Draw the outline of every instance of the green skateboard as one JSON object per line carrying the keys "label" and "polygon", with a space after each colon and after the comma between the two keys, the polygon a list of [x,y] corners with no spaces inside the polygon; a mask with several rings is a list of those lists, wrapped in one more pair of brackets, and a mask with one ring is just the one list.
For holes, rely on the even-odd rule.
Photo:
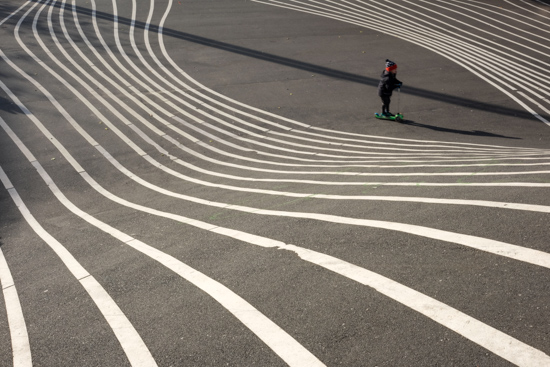
{"label": "green skateboard", "polygon": [[400,113],[395,114],[397,115],[389,116],[385,116],[381,114],[377,113],[375,113],[375,117],[379,119],[385,120],[389,120],[393,121],[402,122],[404,121],[404,116]]}

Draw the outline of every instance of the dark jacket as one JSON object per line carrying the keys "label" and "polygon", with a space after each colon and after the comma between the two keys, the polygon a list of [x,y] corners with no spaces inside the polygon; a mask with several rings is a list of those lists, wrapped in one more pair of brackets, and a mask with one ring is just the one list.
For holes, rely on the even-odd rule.
{"label": "dark jacket", "polygon": [[394,89],[398,88],[402,84],[396,77],[393,73],[384,70],[381,75],[381,79],[379,83],[378,90],[378,96],[391,96]]}

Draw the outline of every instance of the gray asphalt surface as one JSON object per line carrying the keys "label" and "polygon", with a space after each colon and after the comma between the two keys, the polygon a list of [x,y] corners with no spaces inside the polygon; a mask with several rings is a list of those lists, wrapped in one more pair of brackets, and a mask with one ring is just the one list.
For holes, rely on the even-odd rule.
{"label": "gray asphalt surface", "polygon": [[[33,366],[122,366],[155,365],[130,355],[144,352],[136,343],[126,349],[103,311],[41,234],[48,233],[95,279],[121,310],[158,366],[305,366],[305,350],[326,366],[539,366],[550,361],[549,285],[550,89],[550,4],[546,1],[394,1],[389,15],[386,2],[276,2],[224,0],[177,0],[163,19],[169,1],[156,1],[150,18],[150,2],[125,2],[95,1],[77,1],[73,10],[69,4],[35,2],[7,1],[0,3],[0,123],[0,164],[4,185],[0,191],[0,248],[13,279],[13,286],[0,271],[0,366],[12,366],[17,355],[11,336],[24,332],[9,322],[11,300],[5,293],[17,289]],[[222,288],[233,292],[280,329],[266,329],[270,337],[280,330],[304,350],[292,354],[299,361],[293,363],[241,319],[255,312],[229,310],[232,299]],[[403,124],[374,119],[381,106],[376,87],[386,58],[396,61],[403,89],[392,97],[392,111],[406,115]],[[367,285],[349,275],[364,276],[364,269],[391,280],[406,303],[385,293],[389,286],[376,277]],[[182,277],[165,258],[138,250],[137,241],[195,270]],[[43,230],[31,225],[13,199],[18,196]],[[459,313],[480,321],[471,330]],[[47,184],[36,168],[40,165],[55,184]],[[94,190],[87,175],[111,194]],[[412,307],[414,301],[424,306],[425,314]],[[428,299],[440,302],[441,308],[423,302]],[[209,281],[192,278],[200,271]],[[333,257],[323,263],[320,253]],[[416,290],[412,297],[400,289]],[[283,341],[280,350],[292,350]]]}

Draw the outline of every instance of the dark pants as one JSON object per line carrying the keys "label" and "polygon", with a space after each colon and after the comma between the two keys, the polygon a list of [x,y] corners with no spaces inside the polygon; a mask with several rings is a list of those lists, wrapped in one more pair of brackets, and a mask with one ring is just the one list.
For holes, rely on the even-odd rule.
{"label": "dark pants", "polygon": [[380,97],[383,103],[382,109],[382,113],[389,113],[389,108],[391,100],[391,96],[385,95],[380,96]]}

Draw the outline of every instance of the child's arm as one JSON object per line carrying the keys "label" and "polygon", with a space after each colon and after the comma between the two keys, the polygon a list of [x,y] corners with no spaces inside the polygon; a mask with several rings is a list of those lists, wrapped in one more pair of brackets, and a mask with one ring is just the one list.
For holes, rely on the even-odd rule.
{"label": "child's arm", "polygon": [[392,90],[398,88],[400,88],[401,87],[403,83],[396,78],[393,78],[391,88]]}

